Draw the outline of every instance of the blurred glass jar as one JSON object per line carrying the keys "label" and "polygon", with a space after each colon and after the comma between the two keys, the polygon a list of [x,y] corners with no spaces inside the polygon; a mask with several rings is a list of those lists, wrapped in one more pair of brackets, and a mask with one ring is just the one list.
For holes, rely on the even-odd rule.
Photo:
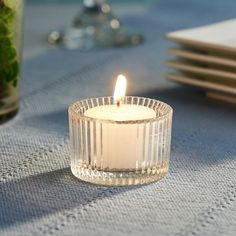
{"label": "blurred glass jar", "polygon": [[19,107],[19,88],[21,56],[21,46],[22,26],[23,4],[23,0],[0,0],[0,124],[8,120],[17,114]]}

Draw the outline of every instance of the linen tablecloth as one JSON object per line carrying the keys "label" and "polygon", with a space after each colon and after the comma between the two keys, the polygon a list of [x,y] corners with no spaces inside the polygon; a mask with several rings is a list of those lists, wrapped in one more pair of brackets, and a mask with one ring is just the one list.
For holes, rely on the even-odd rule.
{"label": "linen tablecloth", "polygon": [[[118,235],[236,235],[236,111],[235,106],[222,104],[209,100],[197,91],[179,86],[165,81],[163,74],[166,70],[163,63],[167,57],[165,50],[169,45],[164,38],[164,34],[169,31],[206,24],[235,17],[236,1],[162,0],[148,8],[144,7],[133,12],[130,5],[130,13],[122,14],[122,21],[139,29],[145,34],[145,43],[132,48],[99,50],[84,52],[70,51],[60,48],[51,48],[45,43],[46,35],[51,28],[64,26],[66,20],[70,20],[76,10],[68,4],[40,5],[31,5],[26,7],[25,16],[25,52],[21,85],[21,109],[16,118],[0,127],[0,235]],[[121,72],[128,76],[128,94],[149,97],[162,100],[170,104],[174,110],[171,160],[169,174],[162,180],[149,185],[133,187],[108,187],[91,185],[74,178],[70,170],[70,154],[68,142],[68,124],[67,111],[68,105],[77,100],[89,97],[112,95],[115,76]]]}

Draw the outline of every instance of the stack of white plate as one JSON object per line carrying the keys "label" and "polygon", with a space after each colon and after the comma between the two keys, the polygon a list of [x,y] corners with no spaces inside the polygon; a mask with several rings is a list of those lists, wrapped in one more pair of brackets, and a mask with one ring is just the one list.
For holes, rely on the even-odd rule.
{"label": "stack of white plate", "polygon": [[166,62],[167,66],[175,70],[167,74],[166,77],[169,80],[186,85],[198,87],[206,91],[207,95],[210,97],[226,101],[236,103],[236,19],[233,19],[216,24],[168,33],[166,36],[168,40],[175,41],[179,46],[168,48],[168,52],[176,58],[173,59]]}

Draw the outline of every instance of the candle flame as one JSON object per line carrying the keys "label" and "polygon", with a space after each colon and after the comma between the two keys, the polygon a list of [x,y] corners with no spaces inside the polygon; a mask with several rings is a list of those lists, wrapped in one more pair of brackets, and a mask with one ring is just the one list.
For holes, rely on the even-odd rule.
{"label": "candle flame", "polygon": [[116,84],[114,94],[114,100],[117,106],[118,107],[119,107],[121,102],[122,102],[125,96],[126,88],[126,83],[127,85],[126,78],[124,75],[120,74],[121,75],[118,75]]}

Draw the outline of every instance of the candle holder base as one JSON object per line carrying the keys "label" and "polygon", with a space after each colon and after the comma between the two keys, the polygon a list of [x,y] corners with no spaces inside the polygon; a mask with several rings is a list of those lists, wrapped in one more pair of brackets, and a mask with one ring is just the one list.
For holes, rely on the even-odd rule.
{"label": "candle holder base", "polygon": [[107,186],[121,186],[140,185],[147,184],[161,179],[168,173],[169,165],[167,164],[157,168],[157,167],[151,169],[151,168],[145,170],[131,171],[107,171],[91,170],[91,168],[78,167],[78,168],[72,166],[71,170],[74,175],[78,178],[84,181],[89,183]]}

